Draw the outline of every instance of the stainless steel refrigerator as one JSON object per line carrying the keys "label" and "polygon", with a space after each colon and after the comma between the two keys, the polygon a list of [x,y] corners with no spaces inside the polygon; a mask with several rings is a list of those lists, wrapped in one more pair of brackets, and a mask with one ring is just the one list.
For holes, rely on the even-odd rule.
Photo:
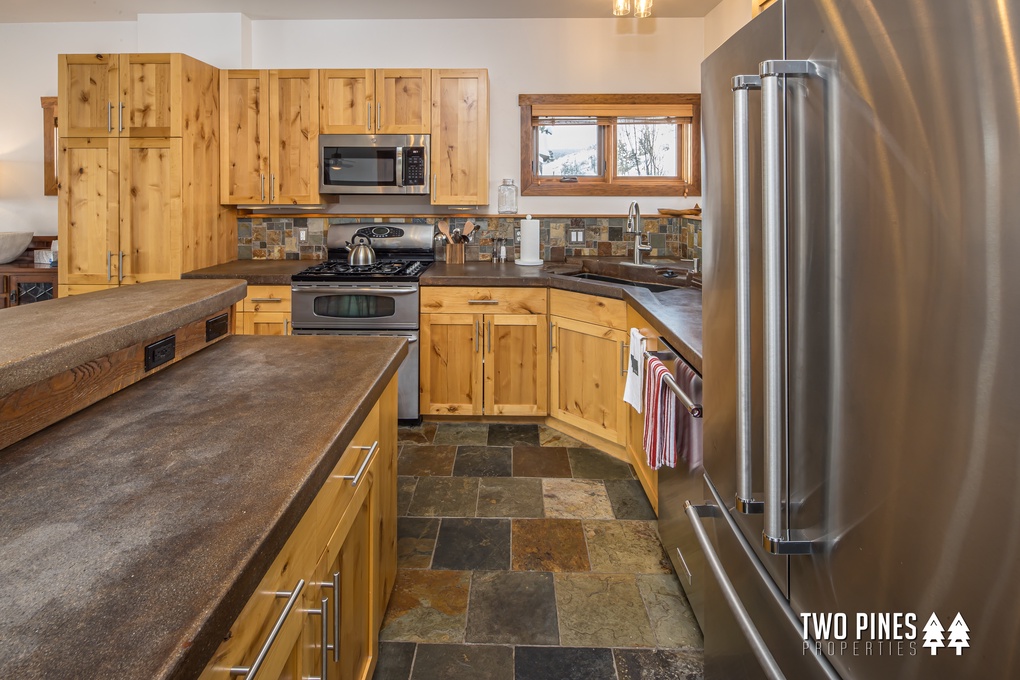
{"label": "stainless steel refrigerator", "polygon": [[1020,49],[1020,4],[1004,0],[785,0],[764,11],[703,63],[705,495],[686,510],[706,550],[705,678],[834,677],[848,679],[1020,678]]}

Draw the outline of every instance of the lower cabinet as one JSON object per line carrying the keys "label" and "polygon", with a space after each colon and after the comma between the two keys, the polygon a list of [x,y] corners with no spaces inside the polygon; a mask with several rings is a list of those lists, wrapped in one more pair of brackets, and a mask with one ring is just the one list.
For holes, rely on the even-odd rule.
{"label": "lower cabinet", "polygon": [[28,271],[12,271],[6,274],[0,264],[0,309],[51,299],[57,294],[57,273],[55,269],[43,269],[34,272],[31,268],[20,268]]}
{"label": "lower cabinet", "polygon": [[627,421],[626,404],[622,401],[625,382],[629,339],[626,304],[620,300],[552,289],[550,293],[550,322],[552,337],[550,368],[550,416],[611,442],[622,445],[626,443]]}
{"label": "lower cabinet", "polygon": [[291,318],[291,290],[289,286],[248,286],[248,296],[235,306],[235,334],[246,335],[289,335]]}
{"label": "lower cabinet", "polygon": [[[639,413],[628,404],[624,404],[622,408],[627,412],[628,421],[627,452],[639,481],[654,510],[658,515],[658,471],[650,468],[647,463],[647,456],[643,445],[644,423],[644,413]],[[646,339],[646,350],[654,351],[659,349],[658,332],[634,309],[628,307],[628,326],[638,328]]]}
{"label": "lower cabinet", "polygon": [[394,573],[383,579],[383,569],[395,571],[396,518],[395,473],[396,415],[396,381],[394,377],[242,610],[201,676],[205,680],[255,676],[263,680],[321,678],[331,680],[370,680],[376,664],[381,615],[392,586]]}

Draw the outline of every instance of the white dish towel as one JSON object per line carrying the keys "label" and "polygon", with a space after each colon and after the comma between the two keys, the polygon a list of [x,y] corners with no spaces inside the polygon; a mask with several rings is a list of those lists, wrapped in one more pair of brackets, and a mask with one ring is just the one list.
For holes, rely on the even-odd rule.
{"label": "white dish towel", "polygon": [[630,328],[630,340],[629,363],[626,379],[624,395],[624,401],[632,406],[637,413],[642,413],[643,403],[642,389],[644,382],[644,354],[647,341],[637,328]]}

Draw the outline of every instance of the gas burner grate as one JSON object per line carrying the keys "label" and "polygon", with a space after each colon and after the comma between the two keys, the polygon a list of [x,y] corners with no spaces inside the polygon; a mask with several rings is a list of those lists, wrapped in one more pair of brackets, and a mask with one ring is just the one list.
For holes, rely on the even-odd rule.
{"label": "gas burner grate", "polygon": [[416,261],[405,261],[401,260],[381,261],[371,265],[351,265],[341,260],[331,260],[312,266],[301,272],[299,276],[326,279],[340,276],[353,278],[364,277],[409,276],[417,276],[427,267],[427,263]]}

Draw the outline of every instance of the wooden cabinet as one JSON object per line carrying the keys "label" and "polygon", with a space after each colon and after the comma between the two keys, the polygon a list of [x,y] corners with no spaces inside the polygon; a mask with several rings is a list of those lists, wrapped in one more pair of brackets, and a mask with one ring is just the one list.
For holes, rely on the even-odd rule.
{"label": "wooden cabinet", "polygon": [[626,444],[627,415],[622,397],[625,383],[628,340],[626,306],[622,301],[557,290],[552,290],[550,297],[550,323],[553,338],[550,365],[550,416],[616,444]]}
{"label": "wooden cabinet", "polygon": [[[626,448],[628,456],[640,483],[654,510],[658,515],[658,471],[648,467],[646,454],[643,446],[644,424],[644,413],[639,413],[627,404],[622,405],[627,414],[628,431]],[[658,332],[633,308],[628,307],[627,312],[628,326],[639,329],[646,340],[646,350],[654,351],[659,349]]]}
{"label": "wooden cabinet", "polygon": [[324,134],[428,134],[430,130],[430,94],[431,82],[429,69],[325,69],[319,71],[320,132]]}
{"label": "wooden cabinet", "polygon": [[0,309],[51,299],[57,295],[57,270],[46,268],[34,268],[30,266],[23,267],[7,265],[0,265]]}
{"label": "wooden cabinet", "polygon": [[[230,668],[249,668],[261,651],[266,650],[258,678],[324,678],[350,680],[370,680],[376,664],[381,613],[388,595],[380,570],[383,528],[392,524],[393,559],[395,564],[396,497],[382,491],[396,484],[395,470],[384,461],[396,453],[385,448],[396,443],[396,382],[394,378],[361,427],[247,602],[200,678],[208,680],[231,678]],[[270,633],[277,626],[275,638]]]}
{"label": "wooden cabinet", "polygon": [[421,409],[423,414],[494,415],[544,415],[548,413],[548,333],[545,289],[525,288],[484,289],[468,288],[423,288],[422,296],[421,339]]}
{"label": "wooden cabinet", "polygon": [[60,289],[72,293],[149,280],[180,278],[180,273],[236,259],[236,232],[218,201],[219,175],[217,69],[180,54],[147,55],[60,55],[59,87],[61,112],[58,172],[58,231],[61,250],[58,266]]}
{"label": "wooden cabinet", "polygon": [[191,81],[192,75],[199,71],[212,68],[185,55],[164,53],[160,54],[110,54],[58,55],[59,133],[60,137],[182,137],[187,123],[186,107],[196,88],[215,87],[215,78]]}
{"label": "wooden cabinet", "polygon": [[246,298],[235,305],[235,334],[252,335],[289,335],[291,314],[291,290],[289,286],[249,286]]}
{"label": "wooden cabinet", "polygon": [[488,205],[489,112],[488,78],[487,69],[433,69],[432,74],[431,157],[432,187],[432,204],[449,205]]}
{"label": "wooden cabinet", "polygon": [[223,132],[220,141],[221,172],[222,178],[220,199],[223,204],[313,204],[319,202],[319,162],[318,158],[319,108],[319,73],[315,70],[233,70],[220,72],[220,125]]}
{"label": "wooden cabinet", "polygon": [[752,16],[756,16],[770,6],[775,3],[776,0],[751,0],[752,6]]}

